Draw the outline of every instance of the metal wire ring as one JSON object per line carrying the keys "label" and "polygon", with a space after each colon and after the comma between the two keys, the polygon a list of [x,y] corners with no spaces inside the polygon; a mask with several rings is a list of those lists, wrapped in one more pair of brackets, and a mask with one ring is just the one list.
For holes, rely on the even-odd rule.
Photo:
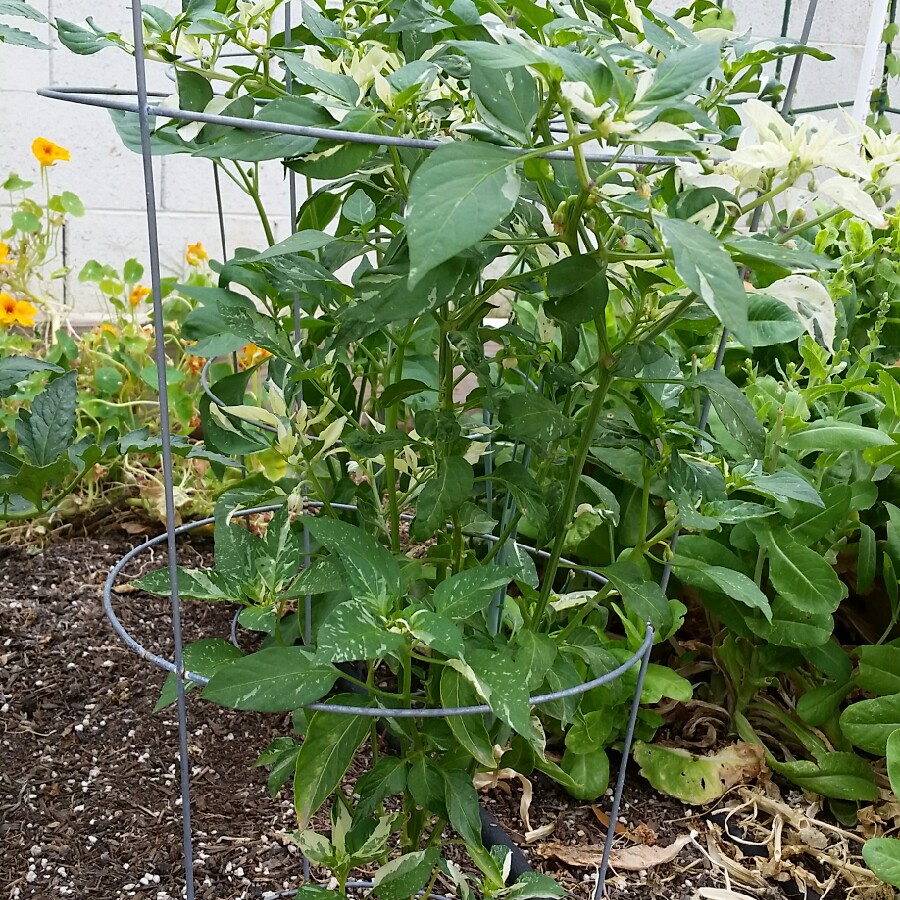
{"label": "metal wire ring", "polygon": [[[102,595],[104,612],[115,630],[127,647],[149,662],[166,671],[179,674],[173,662],[146,649],[130,635],[118,618],[112,606],[112,590],[119,576],[127,564],[140,553],[165,541],[168,534],[162,534],[139,545],[124,555],[112,569],[104,585]],[[488,704],[443,708],[402,708],[398,709],[361,707],[317,702],[306,706],[306,710],[379,718],[440,718],[459,715],[482,715],[492,712]],[[534,706],[569,697],[579,696],[595,688],[612,682],[643,660],[653,643],[655,629],[648,622],[642,643],[634,654],[613,670],[575,687],[529,697],[529,703]],[[214,523],[214,516],[179,526],[175,531],[177,536],[203,526]],[[278,510],[284,504],[272,504],[239,511],[235,514],[243,517]],[[202,686],[207,685],[210,679],[184,669],[183,679]],[[600,575],[566,560],[568,564],[597,579],[603,579]],[[356,510],[352,504],[332,504],[341,509]],[[540,556],[542,552],[520,545]],[[308,505],[320,506],[321,502],[312,502]],[[487,539],[495,536],[477,535]]]}

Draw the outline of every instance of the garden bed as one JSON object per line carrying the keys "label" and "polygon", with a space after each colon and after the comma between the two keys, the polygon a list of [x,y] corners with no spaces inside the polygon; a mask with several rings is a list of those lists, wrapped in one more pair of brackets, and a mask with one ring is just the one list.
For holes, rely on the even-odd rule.
{"label": "garden bed", "polygon": [[[164,677],[119,644],[103,616],[99,592],[110,566],[137,540],[117,533],[92,539],[71,539],[32,556],[20,547],[2,546],[0,650],[3,745],[0,883],[8,886],[8,898],[89,897],[100,900],[134,896],[163,900],[181,896],[181,858],[176,726],[173,711],[151,714]],[[280,837],[294,825],[292,805],[285,792],[273,801],[266,795],[264,770],[247,767],[273,737],[289,732],[286,719],[190,704],[190,743],[198,897],[219,900],[266,897],[299,883],[300,855]],[[555,830],[527,848],[534,866],[557,877],[574,898],[589,897],[592,887],[591,852],[603,840],[602,809],[570,799],[541,776],[536,782],[530,817],[533,829],[555,822]],[[707,821],[675,801],[653,795],[637,778],[628,779],[620,851],[646,853],[649,864],[658,850],[695,832],[698,845],[722,847],[747,869],[754,869]],[[673,862],[634,871],[614,870],[609,897],[693,898],[699,886],[725,887],[723,867],[711,864],[695,843],[688,843]],[[121,601],[118,606],[125,626],[148,647],[172,652],[167,601],[141,594],[140,603]],[[228,634],[231,611],[223,605],[189,604],[185,639]],[[522,846],[521,789],[515,780],[508,788],[487,792],[487,805]],[[784,883],[757,884],[751,893],[762,898],[800,897],[793,873]],[[191,564],[208,554],[209,545],[196,541],[183,549],[182,563]],[[135,562],[151,569],[162,561],[148,554]],[[818,878],[831,873],[819,865]]]}

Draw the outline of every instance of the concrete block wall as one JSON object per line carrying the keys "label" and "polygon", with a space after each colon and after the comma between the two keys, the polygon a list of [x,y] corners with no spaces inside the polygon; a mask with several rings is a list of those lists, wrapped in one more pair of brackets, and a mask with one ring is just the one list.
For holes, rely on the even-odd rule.
{"label": "concrete block wall", "polygon": [[[122,145],[105,111],[37,97],[36,88],[49,84],[131,88],[134,83],[133,60],[113,47],[90,56],[76,56],[59,45],[49,27],[19,20],[51,46],[50,52],[0,45],[0,181],[9,169],[31,179],[38,171],[29,147],[36,136],[46,137],[70,149],[72,162],[58,164],[53,172],[53,188],[77,192],[86,205],[87,215],[72,222],[65,240],[65,262],[74,269],[65,286],[65,299],[74,321],[94,319],[103,309],[102,299],[92,286],[78,283],[76,274],[89,258],[120,266],[129,256],[147,262],[146,220],[140,158]],[[155,158],[162,264],[165,275],[183,271],[185,246],[200,239],[215,256],[221,255],[211,163],[181,155]],[[843,101],[849,107],[854,97],[873,0],[820,0],[811,41],[834,55],[833,63],[805,59],[796,100],[800,106]],[[130,35],[130,5],[123,1],[98,4],[92,0],[31,0],[45,14],[80,22],[92,14],[101,28]],[[263,246],[262,230],[249,199],[225,178],[222,183],[228,246]],[[778,35],[783,15],[783,0],[728,0],[742,28],[750,26],[757,35]],[[279,163],[266,164],[262,175],[266,202],[278,239],[289,234],[289,196]],[[798,36],[810,0],[794,0],[789,34]],[[163,67],[155,65],[150,70],[150,89],[168,92],[172,85]],[[657,0],[659,9],[668,13],[681,5],[680,0]],[[0,229],[8,214],[5,196],[0,202]],[[157,5],[180,8],[175,0],[163,3]]]}

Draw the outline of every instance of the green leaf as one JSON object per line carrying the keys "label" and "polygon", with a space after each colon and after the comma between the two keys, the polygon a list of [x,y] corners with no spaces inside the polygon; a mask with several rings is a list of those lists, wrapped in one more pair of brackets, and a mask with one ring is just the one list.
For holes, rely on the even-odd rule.
{"label": "green leaf", "polygon": [[796,702],[797,713],[804,722],[815,727],[822,727],[837,715],[844,700],[853,688],[853,682],[848,680],[841,682],[830,682],[826,684],[805,692]]}
{"label": "green leaf", "polygon": [[500,650],[476,649],[466,653],[467,663],[477,678],[476,686],[494,713],[516,731],[531,741],[535,742],[535,729],[532,721],[527,686],[527,675],[522,664],[506,649]]}
{"label": "green leaf", "polygon": [[521,662],[528,674],[528,692],[537,692],[557,658],[558,652],[557,644],[549,635],[534,632],[527,629],[520,629],[516,635],[516,659]]}
{"label": "green leaf", "polygon": [[22,46],[30,49],[47,50],[51,47],[28,32],[5,23],[0,23],[0,43],[4,43],[15,46]]}
{"label": "green leaf", "polygon": [[316,517],[308,519],[307,524],[313,535],[341,560],[347,575],[348,587],[353,597],[371,602],[377,609],[386,612],[393,600],[401,595],[402,589],[400,567],[393,555],[373,538],[359,528],[337,520]]}
{"label": "green leaf", "polygon": [[[493,749],[493,744],[488,734],[483,717],[476,715],[448,716],[446,721],[457,740],[481,766],[490,769],[496,765]],[[479,700],[473,686],[458,672],[449,666],[444,666],[441,674],[440,689],[441,706],[445,708],[453,708],[479,705]]]}
{"label": "green leaf", "polygon": [[741,279],[729,254],[713,236],[700,226],[685,220],[657,217],[656,221],[665,242],[672,249],[675,271],[689,289],[693,291],[712,311],[722,323],[746,347],[753,348],[747,312],[748,300]]}
{"label": "green leaf", "polygon": [[356,783],[355,790],[359,795],[356,811],[357,816],[363,817],[372,814],[378,805],[387,797],[402,794],[406,787],[408,764],[405,759],[389,756],[381,756],[372,768],[365,772]]}
{"label": "green leaf", "polygon": [[311,652],[299,647],[276,647],[261,650],[238,659],[217,671],[203,691],[203,698],[221,705],[237,709],[270,712],[293,711],[318,700],[330,690],[340,673],[335,667],[321,663]]}
{"label": "green leaf", "polygon": [[47,17],[41,12],[22,0],[3,0],[0,3],[0,15],[25,18],[35,22],[44,23],[48,22]]}
{"label": "green leaf", "polygon": [[790,435],[785,443],[786,450],[803,454],[811,452],[839,452],[861,450],[881,446],[890,446],[894,443],[891,436],[877,429],[831,419],[820,419],[812,423],[803,430]]}
{"label": "green leaf", "polygon": [[446,784],[446,803],[451,825],[469,847],[482,847],[481,832],[481,820],[477,793],[471,776],[463,770],[444,771],[444,777]]}
{"label": "green leaf", "polygon": [[34,214],[25,210],[18,210],[12,214],[11,219],[12,224],[17,230],[26,234],[35,234],[41,230],[41,220]]}
{"label": "green leaf", "polygon": [[[294,783],[294,805],[300,829],[306,828],[314,814],[337,788],[352,762],[357,750],[370,731],[371,719],[365,716],[345,715],[317,710],[310,719],[305,737],[297,756]],[[346,705],[361,705],[359,695],[341,695],[334,698],[334,702]]]}
{"label": "green leaf", "polygon": [[416,851],[402,855],[382,866],[373,876],[373,892],[382,900],[408,900],[424,888],[440,858],[440,852],[436,847],[425,850]]}
{"label": "green leaf", "polygon": [[343,662],[359,660],[372,660],[399,654],[405,643],[403,636],[387,629],[384,625],[376,621],[364,600],[352,600],[336,606],[322,623],[317,635],[317,657],[330,662]]}
{"label": "green leaf", "polygon": [[891,733],[888,739],[886,748],[887,764],[887,768],[892,791],[896,797],[900,797],[900,729]]}
{"label": "green leaf", "polygon": [[674,563],[674,569],[679,578],[686,583],[710,590],[718,591],[749,608],[759,610],[770,622],[772,615],[769,601],[752,579],[742,573],[726,567],[698,563],[694,561],[687,561],[676,556]]}
{"label": "green leaf", "polygon": [[[56,18],[55,23],[58,37],[61,43],[69,50],[80,55],[91,55],[109,46],[115,46],[116,42],[108,37],[93,30],[88,29],[64,19]],[[91,19],[87,19],[88,23],[91,24]]]}
{"label": "green leaf", "polygon": [[[218,638],[208,638],[199,640],[184,647],[183,654],[184,667],[189,672],[209,678],[220,668],[242,656],[240,649],[224,639]],[[158,712],[175,702],[177,694],[177,678],[171,671],[167,676],[153,712]],[[188,692],[198,686],[194,681],[184,681],[184,691]]]}
{"label": "green leaf", "polygon": [[822,492],[821,499],[825,505],[823,509],[817,504],[797,503],[789,513],[791,521],[788,531],[792,539],[804,546],[810,547],[844,523],[850,511],[853,498],[853,492],[850,486],[845,484],[838,484]]}
{"label": "green leaf", "polygon": [[634,750],[634,757],[640,767],[641,773],[655,789],[692,805],[710,803],[719,798],[733,785],[745,781],[748,769],[762,770],[763,756],[761,748],[747,744],[739,744],[725,748],[709,756],[699,756],[681,748],[651,745],[643,742],[636,742]]}
{"label": "green leaf", "polygon": [[540,447],[568,436],[574,432],[575,424],[571,419],[563,415],[555,404],[538,393],[529,390],[512,394],[504,398],[499,408],[499,418],[504,428],[504,433],[510,438]]}
{"label": "green leaf", "polygon": [[576,753],[567,748],[563,755],[560,767],[570,779],[562,784],[570,794],[577,799],[585,801],[592,801],[603,795],[609,785],[609,759],[604,749],[596,749],[584,754]]}
{"label": "green leaf", "polygon": [[741,471],[741,477],[749,482],[750,486],[744,489],[754,491],[781,502],[795,500],[813,505],[817,507],[824,507],[824,502],[813,486],[804,478],[794,472],[784,471],[779,471],[770,475],[759,472],[753,472]]}
{"label": "green leaf", "polygon": [[334,347],[345,347],[347,343],[357,341],[394,322],[416,318],[441,305],[469,297],[474,283],[474,266],[461,257],[443,263],[427,273],[415,288],[411,288],[406,271],[393,266],[389,271],[375,270],[362,276],[357,283],[358,301],[342,310],[338,316],[341,326],[334,340]]}
{"label": "green leaf", "polygon": [[844,736],[857,747],[876,756],[885,756],[888,739],[893,732],[900,728],[900,693],[858,702],[848,707],[841,715],[840,724]]}
{"label": "green leaf", "polygon": [[349,194],[343,204],[342,211],[344,218],[351,222],[361,225],[365,225],[372,221],[376,213],[376,205],[364,190],[359,189]]}
{"label": "green leaf", "polygon": [[754,347],[770,346],[792,342],[798,339],[804,332],[804,325],[790,308],[772,297],[751,294],[749,298],[748,315],[750,337]]}
{"label": "green leaf", "polygon": [[36,467],[48,466],[57,460],[72,444],[74,439],[77,398],[76,373],[71,371],[51,382],[32,402],[30,411],[21,408],[15,425],[20,447],[29,461]]}
{"label": "green leaf", "polygon": [[497,566],[486,565],[465,570],[449,577],[436,586],[432,599],[436,612],[450,619],[467,619],[485,610],[498,589],[505,588],[512,578],[512,573],[509,569]]}
{"label": "green leaf", "polygon": [[765,457],[766,439],[765,428],[742,391],[719,370],[707,370],[696,376],[695,383],[707,393],[718,416],[729,435],[739,442],[752,460],[761,460]]}
{"label": "green leaf", "polygon": [[596,320],[603,312],[608,301],[609,291],[605,268],[595,255],[580,254],[565,258],[552,265],[547,274],[547,290],[548,302],[544,304],[544,310],[553,319],[575,325]]}
{"label": "green leaf", "polygon": [[643,622],[650,622],[657,631],[659,639],[666,639],[675,626],[674,618],[670,602],[656,582],[647,580],[639,568],[632,563],[618,562],[603,569],[602,572],[621,596],[623,605],[626,611],[636,613]]}
{"label": "green leaf", "polygon": [[242,262],[257,262],[277,257],[318,250],[335,240],[333,236],[317,230],[307,229],[295,233],[283,240],[256,255],[242,258]]}
{"label": "green leaf", "polygon": [[867,692],[880,696],[895,694],[900,695],[900,646],[889,645],[868,645],[860,647],[858,671],[855,680],[858,687]]}
{"label": "green leaf", "polygon": [[15,387],[35,371],[45,370],[59,373],[64,371],[58,366],[42,360],[19,355],[0,356],[0,399],[14,393]]}
{"label": "green leaf", "polygon": [[[213,601],[234,601],[238,599],[221,574],[215,570],[193,569],[177,566],[177,583],[179,596],[184,599],[193,599]],[[140,577],[130,582],[136,587],[154,595],[166,597],[171,596],[171,581],[168,567],[163,567]]]}
{"label": "green leaf", "polygon": [[340,590],[345,586],[347,577],[344,569],[338,558],[328,557],[323,559],[316,560],[307,568],[301,570],[293,582],[289,591],[283,596],[294,598],[309,595],[321,594]]}
{"label": "green leaf", "polygon": [[832,567],[819,553],[795,542],[785,528],[771,529],[761,527],[757,532],[757,536],[769,553],[769,577],[778,594],[798,610],[818,615],[834,613],[847,591]]}
{"label": "green leaf", "polygon": [[526,871],[521,874],[512,885],[504,893],[505,900],[546,900],[546,898],[563,898],[567,896],[565,889],[549,876],[536,872]]}
{"label": "green leaf", "polygon": [[175,74],[178,93],[179,107],[185,110],[202,113],[213,98],[214,92],[209,79],[196,72],[185,71],[176,69]]}
{"label": "green leaf", "polygon": [[422,756],[418,756],[410,767],[407,779],[408,790],[414,802],[423,808],[447,818],[446,803],[446,787],[442,769]]}
{"label": "green leaf", "polygon": [[84,215],[85,209],[82,201],[77,195],[69,191],[64,191],[60,196],[61,203],[64,211],[73,216],[80,217]]}
{"label": "green leaf", "polygon": [[444,527],[448,520],[473,493],[474,485],[474,473],[471,465],[462,457],[453,456],[440,461],[438,465],[436,477],[426,483],[416,502],[416,515],[410,528],[410,536],[415,541],[423,541],[430,537],[438,530]]}
{"label": "green leaf", "polygon": [[522,67],[500,70],[472,64],[470,76],[470,87],[475,99],[476,108],[485,124],[500,131],[522,144],[527,145],[531,144],[531,132],[540,108],[540,100],[534,77]]}
{"label": "green leaf", "polygon": [[[202,145],[193,155],[201,158],[226,159],[248,162],[256,162],[274,159],[288,159],[311,151],[317,144],[317,138],[242,129],[229,127],[221,138]],[[322,107],[305,97],[297,95],[291,95],[272,100],[255,115],[254,120],[299,126],[326,127],[333,126],[334,121]],[[233,115],[233,110],[227,109],[223,113]]]}
{"label": "green leaf", "polygon": [[857,578],[856,589],[859,594],[865,594],[872,586],[874,582],[877,560],[877,550],[875,534],[872,528],[861,521],[859,525],[860,533],[857,556]]}
{"label": "green leaf", "polygon": [[815,613],[799,609],[783,597],[777,595],[771,603],[772,615],[771,623],[763,620],[746,619],[747,625],[756,635],[769,643],[779,646],[803,649],[820,647],[828,642],[834,630],[834,623],[831,615],[827,613]]}
{"label": "green leaf", "polygon": [[228,332],[238,336],[248,343],[253,343],[277,357],[293,364],[296,363],[296,356],[289,336],[283,324],[273,318],[254,309],[228,306],[220,306],[219,312]]}
{"label": "green leaf", "polygon": [[284,51],[281,56],[285,66],[291,73],[295,81],[321,92],[340,99],[350,106],[355,106],[359,98],[359,85],[349,76],[330,72],[316,67],[302,59],[296,52]]}
{"label": "green leaf", "polygon": [[830,798],[857,801],[871,801],[877,798],[878,792],[871,766],[867,761],[852,753],[846,752],[828,752],[818,756],[816,761],[800,760],[789,762],[772,761],[772,768],[778,773],[786,777],[804,790]]}
{"label": "green leaf", "polygon": [[319,885],[307,884],[299,888],[293,898],[293,900],[346,900],[346,895]]}
{"label": "green leaf", "polygon": [[415,286],[426,273],[470,247],[503,221],[510,214],[518,199],[520,183],[515,167],[515,157],[507,150],[491,145],[472,142],[453,142],[435,150],[411,178],[406,230],[410,257],[410,287]]}
{"label": "green leaf", "polygon": [[879,879],[888,884],[900,888],[900,839],[894,838],[871,838],[863,845],[862,854],[867,866],[872,870]]}
{"label": "green leaf", "polygon": [[725,239],[725,244],[739,260],[750,266],[755,262],[770,263],[783,269],[812,271],[831,267],[833,263],[826,257],[799,249],[787,247],[783,244],[778,244],[760,235],[733,235]]}
{"label": "green leaf", "polygon": [[642,107],[653,106],[664,107],[684,98],[697,87],[720,66],[721,49],[719,44],[711,42],[699,42],[691,46],[681,48],[670,54],[660,63],[655,72],[653,81],[648,89],[637,101],[637,105]]}
{"label": "green leaf", "polygon": [[450,658],[462,658],[464,654],[463,638],[459,628],[449,619],[425,609],[417,609],[409,618],[410,631],[414,638],[425,646]]}

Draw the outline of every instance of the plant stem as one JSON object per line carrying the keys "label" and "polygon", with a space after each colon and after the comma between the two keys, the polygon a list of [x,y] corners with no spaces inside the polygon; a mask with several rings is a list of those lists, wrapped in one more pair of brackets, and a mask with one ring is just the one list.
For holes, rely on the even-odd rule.
{"label": "plant stem", "polygon": [[[530,621],[530,628],[537,630],[545,612],[559,565],[568,526],[574,511],[577,491],[586,459],[592,443],[597,422],[601,414],[612,379],[612,359],[601,365],[598,384],[594,392],[585,420],[582,424],[582,433],[573,461],[573,467],[569,477],[561,507],[560,524],[552,545],[548,562],[544,571],[541,591]],[[598,320],[597,326],[605,338],[605,320]]]}

